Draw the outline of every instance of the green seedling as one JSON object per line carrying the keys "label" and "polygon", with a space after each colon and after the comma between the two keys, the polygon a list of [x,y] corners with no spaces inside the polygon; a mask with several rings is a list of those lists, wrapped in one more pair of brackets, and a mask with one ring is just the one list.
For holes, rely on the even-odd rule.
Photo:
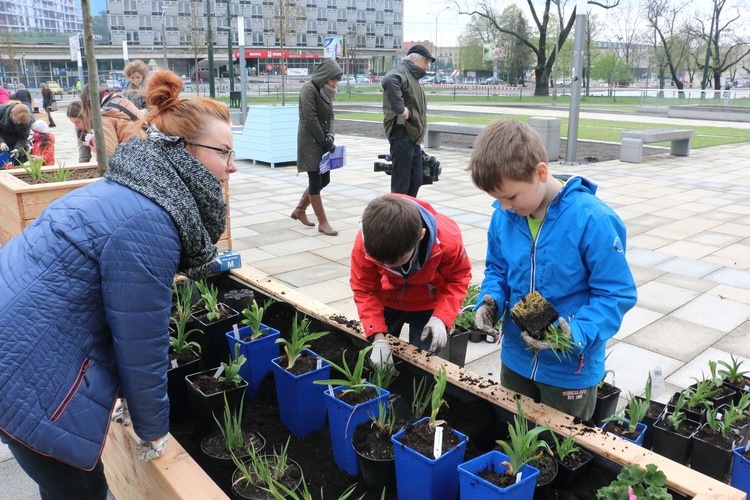
{"label": "green seedling", "polygon": [[627,500],[632,495],[638,498],[642,498],[652,500],[671,500],[672,498],[666,487],[667,479],[664,473],[658,470],[657,466],[653,464],[646,465],[646,471],[642,470],[638,464],[631,464],[621,470],[616,479],[609,485],[598,490],[596,496],[597,500]]}
{"label": "green seedling", "polygon": [[354,393],[362,393],[368,386],[366,380],[363,376],[365,360],[372,346],[368,346],[359,351],[358,359],[353,369],[348,366],[345,356],[345,350],[342,356],[342,364],[340,366],[328,360],[326,361],[345,377],[341,379],[335,379],[317,380],[312,383],[319,385],[345,386],[341,394]]}
{"label": "green seedling", "polygon": [[282,345],[287,357],[287,371],[293,367],[303,351],[311,347],[310,342],[323,337],[329,333],[328,331],[314,332],[309,332],[310,325],[310,321],[306,316],[300,321],[296,312],[293,321],[291,336],[290,341],[283,338],[278,338],[274,343]]}
{"label": "green seedling", "polygon": [[637,430],[637,424],[641,422],[645,416],[647,412],[649,404],[646,400],[637,398],[631,393],[629,393],[626,407],[614,416],[603,419],[602,422],[619,422],[627,425],[629,433],[635,433]]}
{"label": "green seedling", "polygon": [[411,410],[412,414],[416,419],[420,419],[425,413],[429,405],[432,392],[432,386],[428,385],[427,378],[423,377],[420,380],[418,384],[416,381],[416,377],[412,380],[413,388],[413,395],[411,405]]}
{"label": "green seedling", "polygon": [[718,374],[724,378],[727,381],[734,384],[740,383],[749,372],[745,370],[741,370],[741,366],[745,361],[736,359],[732,353],[731,358],[731,362],[728,362],[721,360],[717,363],[724,368],[719,369]]}
{"label": "green seedling", "polygon": [[219,382],[237,385],[241,384],[244,380],[238,375],[242,366],[246,361],[246,356],[239,354],[240,348],[240,344],[236,343],[235,346],[235,359],[230,359],[229,363],[222,362],[221,365],[224,369],[222,375],[218,378]]}
{"label": "green seedling", "polygon": [[432,388],[430,400],[431,414],[430,412],[429,424],[430,428],[434,430],[438,426],[445,422],[437,419],[437,416],[440,410],[443,405],[447,406],[447,402],[443,398],[447,384],[447,373],[444,365],[441,366],[438,372],[434,377],[435,382]]}
{"label": "green seedling", "polygon": [[529,430],[528,423],[526,419],[519,399],[516,399],[517,413],[518,414],[514,415],[513,424],[508,423],[509,437],[509,441],[498,440],[497,443],[502,449],[504,454],[508,457],[507,461],[502,462],[508,469],[503,473],[514,477],[524,465],[535,462],[543,455],[545,451],[551,452],[547,443],[539,437],[543,432],[552,430],[546,426],[538,426]]}
{"label": "green seedling", "polygon": [[244,400],[244,392],[239,406],[239,410],[235,415],[232,411],[228,402],[226,392],[224,392],[224,406],[223,423],[219,421],[215,414],[212,415],[218,425],[227,446],[228,451],[241,450],[244,445],[244,440],[241,423],[242,423]]}
{"label": "green seedling", "polygon": [[250,340],[255,340],[263,336],[268,329],[261,324],[264,311],[270,304],[271,300],[264,303],[263,307],[260,307],[254,299],[250,308],[243,309],[242,314],[245,318],[241,321],[244,325],[249,326],[251,331]]}
{"label": "green seedling", "polygon": [[682,423],[686,420],[687,416],[683,409],[687,405],[688,397],[685,391],[681,391],[679,396],[676,402],[673,410],[670,414],[666,416],[666,422],[673,431],[677,431]]}
{"label": "green seedling", "polygon": [[218,289],[213,285],[208,283],[204,280],[195,281],[195,284],[199,291],[201,296],[201,301],[207,312],[206,316],[207,322],[213,322],[220,319],[220,314],[218,296]]}
{"label": "green seedling", "polygon": [[574,440],[574,434],[570,433],[562,440],[558,438],[556,433],[552,432],[552,437],[555,445],[555,449],[554,451],[560,461],[564,461],[565,458],[581,450],[576,444]]}

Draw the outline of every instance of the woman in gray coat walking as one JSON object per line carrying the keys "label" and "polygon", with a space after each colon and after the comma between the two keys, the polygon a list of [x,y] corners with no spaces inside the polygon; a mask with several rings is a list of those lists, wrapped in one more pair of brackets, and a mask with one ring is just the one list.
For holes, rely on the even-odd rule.
{"label": "woman in gray coat walking", "polygon": [[330,183],[330,170],[320,175],[318,166],[325,152],[334,152],[334,117],[332,103],[337,91],[337,86],[342,77],[343,72],[334,59],[325,59],[316,69],[311,79],[303,86],[299,96],[299,119],[297,147],[297,164],[298,172],[306,172],[308,176],[308,188],[304,191],[298,204],[291,215],[292,219],[298,220],[307,226],[314,226],[305,213],[308,206],[311,205],[318,220],[318,231],[331,236],[339,234],[329,225],[322,202],[320,191]]}

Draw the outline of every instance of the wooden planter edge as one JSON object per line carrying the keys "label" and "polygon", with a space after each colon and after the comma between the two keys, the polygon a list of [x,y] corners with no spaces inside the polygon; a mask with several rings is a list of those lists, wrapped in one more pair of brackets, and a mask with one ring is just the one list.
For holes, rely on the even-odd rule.
{"label": "wooden planter edge", "polygon": [[[170,498],[227,498],[223,493],[174,439],[170,437],[166,455],[151,462],[139,462],[134,455],[138,439],[131,428],[113,424],[110,428],[103,458],[110,487],[118,500],[149,497],[156,491]],[[667,476],[668,486],[677,492],[697,498],[718,498],[730,500],[746,500],[746,493],[620,438],[573,422],[573,418],[554,409],[522,396],[520,400],[526,416],[530,421],[549,426],[563,436],[573,432],[577,443],[595,453],[621,465],[654,463]],[[393,337],[388,336],[394,355],[404,363],[407,356],[413,365],[430,373],[436,373],[441,365],[445,365],[449,382],[465,391],[513,413],[517,410],[514,395],[495,382],[477,375]],[[237,280],[275,299],[289,303],[302,312],[364,341],[362,334],[349,325],[353,319],[285,285],[246,265],[229,273]],[[134,488],[135,484],[150,485],[145,493]]]}

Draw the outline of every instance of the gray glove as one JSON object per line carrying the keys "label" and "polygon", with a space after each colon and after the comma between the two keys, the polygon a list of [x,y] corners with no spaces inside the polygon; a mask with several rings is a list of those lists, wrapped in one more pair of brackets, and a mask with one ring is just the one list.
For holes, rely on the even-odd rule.
{"label": "gray glove", "polygon": [[500,336],[500,332],[494,328],[495,318],[497,311],[497,305],[490,295],[484,295],[483,300],[483,304],[475,311],[475,323],[477,328],[481,331],[492,336],[496,339]]}
{"label": "gray glove", "polygon": [[9,148],[5,142],[0,142],[0,151],[8,151]]}
{"label": "gray glove", "polygon": [[332,153],[335,151],[334,136],[330,134],[327,134],[324,141],[323,146],[324,149],[329,152]]}
{"label": "gray glove", "polygon": [[[540,340],[536,339],[529,334],[525,331],[521,331],[521,336],[525,343],[534,350],[539,351],[551,348],[547,342]],[[564,318],[560,317],[558,320],[559,326],[563,333],[571,337],[571,331],[570,327]]]}
{"label": "gray glove", "polygon": [[424,328],[421,335],[420,340],[424,342],[429,337],[431,337],[431,344],[429,350],[429,354],[437,354],[444,348],[447,342],[447,334],[446,327],[440,319],[435,316],[432,316]]}

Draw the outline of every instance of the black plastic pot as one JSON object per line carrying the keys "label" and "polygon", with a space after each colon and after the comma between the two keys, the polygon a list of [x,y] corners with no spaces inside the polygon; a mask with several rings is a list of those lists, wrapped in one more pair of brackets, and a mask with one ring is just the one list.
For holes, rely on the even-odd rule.
{"label": "black plastic pot", "polygon": [[360,470],[364,481],[367,486],[373,490],[382,491],[384,487],[389,492],[396,492],[396,478],[395,459],[385,460],[374,459],[363,455],[355,449],[359,458]]}
{"label": "black plastic pot", "polygon": [[[718,480],[723,481],[724,476],[729,470],[732,457],[732,447],[731,438],[727,445],[727,449],[717,446],[706,441],[699,436],[701,429],[692,436],[691,468],[708,476]],[[706,424],[703,425],[702,429],[704,429]]]}
{"label": "black plastic pot", "polygon": [[556,489],[565,489],[568,485],[572,484],[580,478],[587,470],[594,456],[582,449],[576,452],[585,458],[585,459],[574,468],[569,467],[566,463],[556,458],[558,469],[557,474],[551,486]]}
{"label": "black plastic pot", "polygon": [[219,430],[213,415],[222,421],[225,407],[224,397],[225,393],[231,412],[238,412],[247,384],[244,380],[237,386],[222,392],[218,392],[211,394],[204,394],[193,382],[196,378],[204,374],[212,376],[215,370],[207,370],[184,377],[188,387],[188,393],[193,423],[194,435],[199,439]]}
{"label": "black plastic pot", "polygon": [[168,396],[170,404],[170,422],[178,422],[187,420],[190,416],[190,406],[187,386],[185,382],[185,377],[194,373],[197,373],[200,369],[200,358],[197,354],[193,353],[194,359],[188,362],[181,364],[176,367],[170,367],[167,372],[168,380]]}
{"label": "black plastic pot", "polygon": [[476,331],[469,331],[469,341],[473,343],[478,343],[484,341],[486,334]]}
{"label": "black plastic pot", "polygon": [[251,289],[244,288],[225,291],[221,297],[222,302],[231,308],[241,313],[245,308],[249,308],[252,304],[254,300],[254,293]]}
{"label": "black plastic pot", "polygon": [[700,423],[689,420],[684,421],[681,428],[684,428],[684,434],[677,433],[668,426],[667,422],[662,419],[654,423],[653,428],[653,436],[652,451],[683,465],[687,465],[690,459],[692,444],[692,436],[696,430],[700,427]]}
{"label": "black plastic pot", "polygon": [[534,496],[536,498],[546,498],[548,490],[550,489],[555,480],[559,470],[558,461],[553,457],[549,455],[544,455],[537,461],[531,465],[539,469],[539,462],[544,461],[554,469],[554,473],[550,477],[545,480],[542,477],[541,472],[537,479]]}
{"label": "black plastic pot", "polygon": [[203,335],[197,335],[197,340],[201,348],[201,369],[208,370],[220,366],[221,362],[228,362],[230,355],[225,334],[233,329],[233,325],[241,322],[240,314],[235,310],[222,303],[220,306],[228,310],[230,314],[221,320],[210,323],[206,323],[199,317],[206,312],[203,310],[193,314],[193,317],[198,325],[197,327],[203,331]]}
{"label": "black plastic pot", "polygon": [[[683,411],[686,415],[688,419],[701,424],[705,422],[705,407],[697,407],[692,409],[687,407],[687,404],[683,409]],[[679,400],[680,392],[676,392],[672,397],[667,405],[666,413],[671,413],[674,409],[676,401]]]}
{"label": "black plastic pot", "polygon": [[595,426],[600,427],[604,418],[607,418],[616,413],[617,404],[621,389],[606,382],[602,382],[602,386],[597,392],[597,397],[595,409],[591,419]]}
{"label": "black plastic pot", "polygon": [[[642,420],[643,423],[647,425],[647,427],[642,446],[647,449],[651,449],[653,441],[653,426],[655,422],[661,419],[666,409],[666,405],[655,401],[650,401],[649,406],[649,410]],[[636,395],[636,399],[643,401],[644,399]]]}
{"label": "black plastic pot", "polygon": [[442,351],[437,355],[442,359],[447,360],[461,367],[464,367],[467,348],[470,333],[467,331],[465,332],[458,332],[448,335],[446,345]]}

